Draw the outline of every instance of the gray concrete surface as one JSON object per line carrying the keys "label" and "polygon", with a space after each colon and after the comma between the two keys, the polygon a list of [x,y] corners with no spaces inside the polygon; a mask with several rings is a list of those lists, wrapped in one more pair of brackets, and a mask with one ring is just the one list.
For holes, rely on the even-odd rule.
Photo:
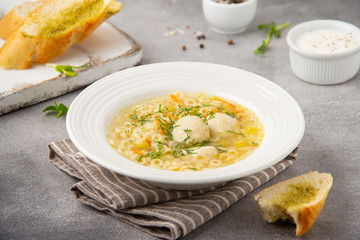
{"label": "gray concrete surface", "polygon": [[[277,182],[314,170],[321,172],[330,172],[334,178],[334,184],[322,212],[312,228],[302,239],[359,239],[360,235],[360,166],[359,140],[360,132],[360,73],[346,83],[334,86],[319,86],[306,83],[296,78],[291,71],[288,56],[288,49],[285,38],[289,28],[285,30],[281,38],[272,41],[270,50],[263,56],[254,56],[253,51],[265,37],[265,33],[257,30],[257,25],[273,21],[280,23],[290,21],[292,26],[304,21],[316,19],[337,19],[352,23],[360,27],[360,0],[314,0],[310,1],[296,0],[259,0],[258,11],[255,19],[244,34],[232,36],[219,35],[211,31],[202,14],[201,1],[179,0],[123,0],[123,11],[109,20],[141,43],[144,51],[143,64],[172,61],[194,61],[209,62],[227,65],[247,70],[268,78],[292,94],[302,107],[306,120],[306,131],[300,146],[297,163],[262,187],[241,200],[229,209],[189,234],[184,239],[190,240],[201,239],[298,239],[295,235],[295,226],[287,223],[268,224],[262,220],[257,210],[253,197],[258,191]],[[155,239],[129,225],[81,204],[73,196],[69,189],[75,180],[66,175],[51,164],[48,159],[47,143],[68,137],[65,126],[65,118],[58,118],[41,113],[44,108],[55,100],[59,103],[69,104],[81,91],[77,91],[0,117],[0,239]],[[167,27],[184,30],[184,34],[164,38],[164,33],[168,32]],[[206,39],[201,41],[192,36],[193,31],[201,31],[206,35]],[[236,43],[230,46],[226,43],[230,37]],[[182,45],[187,45],[187,51],[182,51]],[[205,48],[199,48],[200,42],[204,44]]]}

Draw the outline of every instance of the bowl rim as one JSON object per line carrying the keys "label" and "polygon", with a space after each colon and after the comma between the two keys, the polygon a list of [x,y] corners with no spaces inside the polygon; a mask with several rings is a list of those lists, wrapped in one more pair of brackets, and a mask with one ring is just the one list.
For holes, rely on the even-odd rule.
{"label": "bowl rim", "polygon": [[[78,122],[76,111],[82,108],[78,103],[88,92],[97,89],[103,83],[110,83],[116,79],[115,76],[119,75],[123,77],[127,77],[135,71],[140,69],[153,71],[152,67],[168,67],[173,68],[178,65],[181,67],[197,69],[203,65],[203,68],[208,67],[215,69],[218,68],[231,70],[241,72],[257,80],[254,82],[262,82],[266,83],[266,86],[270,86],[275,90],[280,92],[291,103],[292,107],[297,114],[296,118],[299,122],[298,129],[297,127],[295,136],[290,145],[286,147],[287,151],[283,151],[270,161],[257,167],[247,171],[247,176],[269,167],[283,159],[295,149],[302,140],[305,130],[305,118],[300,106],[297,102],[288,92],[278,85],[267,79],[254,73],[242,69],[218,64],[197,62],[168,62],[166,63],[156,63],[143,65],[117,72],[107,76],[89,86],[76,97],[70,106],[66,120],[66,125],[68,134],[74,145],[92,161],[112,171],[131,177],[138,178],[145,181],[159,182],[179,185],[190,184],[203,184],[225,182],[241,177],[237,172],[232,172],[231,174],[221,175],[214,177],[211,173],[223,172],[225,170],[231,168],[231,165],[225,167],[207,171],[191,172],[172,172],[172,178],[167,177],[168,174],[161,175],[156,173],[164,172],[164,170],[155,169],[135,163],[123,157],[122,158],[132,164],[136,165],[136,168],[146,168],[146,171],[152,173],[147,173],[139,177],[139,173],[135,172],[125,173],[125,169],[120,171],[118,169],[107,162],[102,161],[98,162],[97,156],[90,152],[81,144],[75,136],[78,130],[76,128],[72,123]],[[266,90],[267,92],[271,90]]]}
{"label": "bowl rim", "polygon": [[203,3],[206,2],[209,4],[210,4],[217,7],[226,8],[236,8],[236,7],[240,8],[253,3],[253,2],[257,2],[257,0],[246,0],[245,2],[234,4],[227,4],[215,2],[214,0],[203,0]]}
{"label": "bowl rim", "polygon": [[299,54],[305,57],[311,58],[324,59],[333,59],[345,57],[352,55],[360,51],[360,44],[359,44],[353,48],[344,51],[332,53],[313,53],[302,49],[295,44],[294,39],[295,35],[299,36],[301,34],[312,29],[325,29],[323,28],[332,29],[339,29],[335,26],[341,25],[346,26],[353,29],[360,36],[360,29],[356,26],[350,23],[338,20],[324,19],[317,20],[313,20],[304,22],[296,25],[288,32],[286,40],[290,49]]}

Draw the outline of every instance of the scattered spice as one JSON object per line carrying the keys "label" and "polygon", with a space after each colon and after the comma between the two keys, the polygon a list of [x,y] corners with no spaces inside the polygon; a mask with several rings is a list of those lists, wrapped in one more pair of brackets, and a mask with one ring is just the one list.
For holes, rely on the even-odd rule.
{"label": "scattered spice", "polygon": [[227,42],[229,45],[233,45],[234,43],[235,42],[231,39],[228,39]]}
{"label": "scattered spice", "polygon": [[199,46],[201,47],[199,48],[204,48],[204,44],[201,43]]}
{"label": "scattered spice", "polygon": [[314,53],[330,53],[343,51],[353,47],[360,43],[360,35],[355,39],[353,33],[340,30],[322,29],[319,29],[311,31],[305,32],[299,36],[296,40],[295,44],[302,49]]}
{"label": "scattered spice", "polygon": [[165,37],[172,36],[179,34],[182,35],[184,34],[184,30],[180,29],[176,29],[172,30],[168,31],[170,32],[165,32],[164,35]]}
{"label": "scattered spice", "polygon": [[184,44],[182,47],[183,52],[184,51],[188,50],[187,49],[187,48]]}
{"label": "scattered spice", "polygon": [[205,39],[206,39],[206,36],[203,34],[199,34],[197,37],[198,40]]}

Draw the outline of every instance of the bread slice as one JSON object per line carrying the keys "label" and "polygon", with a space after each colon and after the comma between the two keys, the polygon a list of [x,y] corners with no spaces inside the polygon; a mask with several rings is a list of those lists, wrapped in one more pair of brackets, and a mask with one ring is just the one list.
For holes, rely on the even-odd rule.
{"label": "bread slice", "polygon": [[0,24],[0,38],[7,40],[10,36],[23,22],[26,17],[37,8],[41,6],[41,5],[45,3],[45,1],[38,1],[36,2],[25,2],[15,7],[1,19]]}
{"label": "bread slice", "polygon": [[72,45],[80,42],[90,35],[99,25],[109,17],[121,10],[122,4],[114,0],[44,0],[46,1],[29,14],[23,21],[10,35],[0,50],[0,66],[6,69],[26,69],[30,67],[32,62],[47,63],[52,59],[63,54]]}
{"label": "bread slice", "polygon": [[320,173],[314,171],[279,183],[267,188],[254,196],[255,200],[264,220],[270,222],[274,222],[278,220],[290,220],[296,224],[296,235],[300,236],[306,233],[311,227],[320,213],[322,209],[328,193],[332,185],[333,179],[330,173]]}

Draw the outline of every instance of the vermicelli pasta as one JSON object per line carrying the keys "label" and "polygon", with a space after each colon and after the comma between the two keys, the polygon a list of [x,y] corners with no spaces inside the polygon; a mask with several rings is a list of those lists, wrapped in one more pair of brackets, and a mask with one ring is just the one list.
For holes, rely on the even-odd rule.
{"label": "vermicelli pasta", "polygon": [[178,91],[169,95],[147,100],[120,111],[111,123],[107,135],[109,144],[120,154],[129,159],[145,166],[172,171],[197,171],[213,169],[233,164],[247,157],[260,146],[264,135],[264,129],[262,124],[252,111],[240,105],[219,97],[200,93],[191,94]]}

